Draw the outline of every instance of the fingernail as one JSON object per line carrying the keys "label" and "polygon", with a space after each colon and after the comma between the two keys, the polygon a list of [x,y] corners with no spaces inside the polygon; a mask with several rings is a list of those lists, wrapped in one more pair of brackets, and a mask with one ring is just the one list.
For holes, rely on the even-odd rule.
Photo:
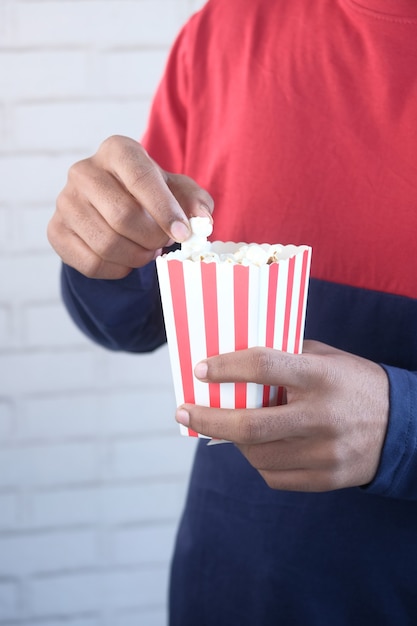
{"label": "fingernail", "polygon": [[190,232],[186,224],[180,221],[174,221],[171,226],[171,234],[173,238],[176,242],[180,243],[186,240],[190,236]]}
{"label": "fingernail", "polygon": [[208,366],[206,361],[201,361],[195,366],[194,373],[197,378],[202,379],[206,379],[208,370]]}
{"label": "fingernail", "polygon": [[199,208],[205,217],[209,217],[212,221],[212,214],[209,208],[206,204],[202,203],[201,202]]}
{"label": "fingernail", "polygon": [[189,426],[190,418],[190,416],[188,412],[184,409],[177,409],[175,417],[177,422],[187,427]]}

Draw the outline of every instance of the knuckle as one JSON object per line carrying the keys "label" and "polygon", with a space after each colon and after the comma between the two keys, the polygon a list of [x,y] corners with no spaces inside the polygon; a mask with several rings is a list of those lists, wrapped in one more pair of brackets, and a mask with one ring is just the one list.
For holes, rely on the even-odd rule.
{"label": "knuckle", "polygon": [[250,444],[256,442],[260,440],[262,431],[261,426],[260,420],[257,416],[250,412],[245,412],[240,415],[238,419],[238,433],[239,443],[246,444]]}
{"label": "knuckle", "polygon": [[262,349],[258,348],[253,348],[253,363],[255,374],[257,380],[263,380],[267,376],[268,378],[270,374],[274,369],[274,362],[273,353],[269,350]]}
{"label": "knuckle", "polygon": [[90,162],[89,158],[81,160],[74,163],[69,167],[68,174],[68,180],[70,183],[74,181],[78,181],[79,179],[84,178],[87,174],[88,166]]}
{"label": "knuckle", "polygon": [[319,492],[327,492],[336,490],[340,488],[339,480],[337,474],[333,472],[325,472],[318,478],[314,484],[314,491]]}
{"label": "knuckle", "polygon": [[280,472],[273,471],[267,470],[258,470],[263,479],[269,488],[275,490],[280,490],[288,488],[285,482],[282,477]]}
{"label": "knuckle", "polygon": [[100,260],[110,261],[111,262],[114,258],[115,253],[118,249],[120,245],[120,237],[113,231],[109,230],[105,233],[101,233],[97,238],[95,242],[95,251],[98,256]]}
{"label": "knuckle", "polygon": [[124,136],[115,134],[106,138],[101,144],[96,154],[93,159],[97,158],[99,161],[103,161],[108,164],[109,169],[113,169],[110,164],[118,165],[125,169],[130,170],[134,164],[134,170],[139,172],[139,177],[142,171],[153,170],[157,169],[157,167],[150,157],[141,143],[131,138]]}
{"label": "knuckle", "polygon": [[57,251],[59,239],[59,230],[56,224],[56,216],[53,216],[47,225],[47,233],[46,231],[48,241],[52,247]]}
{"label": "knuckle", "polygon": [[109,211],[108,218],[109,224],[114,231],[118,233],[128,233],[135,213],[130,203],[123,201],[123,199],[119,198],[114,201],[112,206]]}
{"label": "knuckle", "polygon": [[330,476],[337,476],[338,472],[342,471],[345,465],[345,452],[342,445],[338,444],[335,441],[331,447],[330,445],[327,451],[326,460],[325,466]]}
{"label": "knuckle", "polygon": [[99,147],[98,153],[117,153],[120,149],[122,144],[124,144],[128,139],[128,138],[118,134],[113,134],[103,140]]}
{"label": "knuckle", "polygon": [[102,259],[96,255],[90,254],[79,260],[79,262],[75,264],[79,269],[80,272],[88,278],[96,279],[101,277],[102,273],[103,264],[104,264]]}

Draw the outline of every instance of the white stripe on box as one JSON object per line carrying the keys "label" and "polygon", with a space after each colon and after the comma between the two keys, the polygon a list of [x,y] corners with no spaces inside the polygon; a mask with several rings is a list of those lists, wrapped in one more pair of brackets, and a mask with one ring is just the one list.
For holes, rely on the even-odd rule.
{"label": "white stripe on box", "polygon": [[171,289],[168,270],[168,262],[160,256],[156,260],[163,309],[165,326],[168,343],[168,348],[175,395],[177,405],[183,404],[184,400],[183,389],[177,339],[171,294]]}
{"label": "white stripe on box", "polygon": [[[268,269],[268,266],[263,267],[249,266],[248,313],[248,347],[261,346],[265,344],[266,324],[266,311],[265,296],[267,297],[267,288],[265,295],[263,286],[263,281],[262,277],[264,274],[263,270]],[[263,385],[248,382],[246,390],[246,405],[249,407],[261,407],[263,398]]]}
{"label": "white stripe on box", "polygon": [[295,256],[292,295],[288,335],[287,351],[293,353],[295,350],[295,346],[297,323],[298,316],[299,298],[301,278],[303,258],[302,252]]}
{"label": "white stripe on box", "polygon": [[[233,265],[228,263],[218,264],[217,281],[218,319],[219,325],[219,353],[233,352],[235,349],[234,307],[234,296]],[[222,383],[220,386],[220,406],[224,408],[234,408],[235,402],[234,391],[235,387],[234,383]]]}

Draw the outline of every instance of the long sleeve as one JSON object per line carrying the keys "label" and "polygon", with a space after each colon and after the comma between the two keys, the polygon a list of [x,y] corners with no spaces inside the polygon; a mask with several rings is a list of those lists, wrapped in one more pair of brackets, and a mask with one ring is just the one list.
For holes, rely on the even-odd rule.
{"label": "long sleeve", "polygon": [[147,352],[155,349],[166,341],[159,293],[154,262],[139,270],[134,270],[126,278],[119,280],[91,280],[64,264],[62,268],[61,281],[63,299],[70,315],[77,326],[89,337],[104,347],[114,350],[123,350],[133,352]]}
{"label": "long sleeve", "polygon": [[387,432],[379,468],[376,476],[372,483],[365,488],[366,492],[394,498],[417,500],[417,373],[389,366],[384,366],[389,379],[390,389],[390,412]]}

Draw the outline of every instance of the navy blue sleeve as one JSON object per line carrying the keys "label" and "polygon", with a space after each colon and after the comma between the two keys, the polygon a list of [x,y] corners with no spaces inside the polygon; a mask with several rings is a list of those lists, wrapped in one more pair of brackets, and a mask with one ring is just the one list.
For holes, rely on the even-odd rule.
{"label": "navy blue sleeve", "polygon": [[74,269],[66,265],[62,265],[61,280],[62,296],[67,309],[75,324],[90,338],[104,347],[113,350],[121,350],[131,352],[151,352],[166,341],[155,263],[153,262],[142,268],[133,271],[125,278],[117,280],[104,280],[87,278]]}
{"label": "navy blue sleeve", "polygon": [[390,390],[390,410],[388,427],[378,471],[373,481],[364,489],[368,492],[389,497],[402,499],[417,500],[417,373],[390,366],[383,366],[389,378]]}

